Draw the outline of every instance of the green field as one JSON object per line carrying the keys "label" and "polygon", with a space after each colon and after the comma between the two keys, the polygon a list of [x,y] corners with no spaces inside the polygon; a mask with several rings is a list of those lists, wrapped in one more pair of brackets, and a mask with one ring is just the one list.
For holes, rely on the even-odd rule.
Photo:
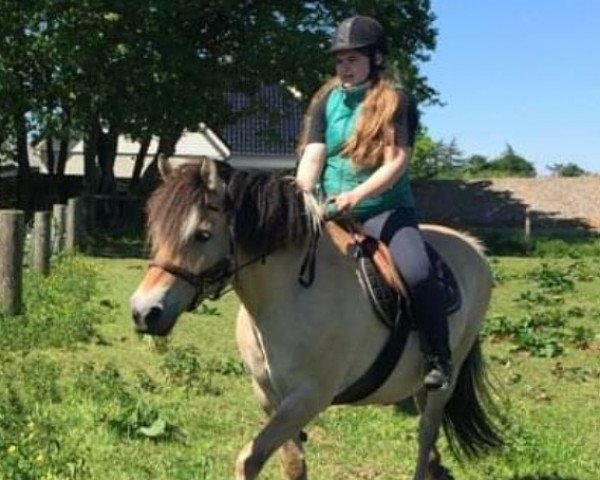
{"label": "green field", "polygon": [[[0,479],[231,479],[236,453],[260,427],[262,417],[251,396],[251,387],[237,356],[232,333],[237,301],[232,294],[181,319],[165,353],[158,353],[148,340],[132,334],[127,300],[145,271],[145,260],[96,254],[56,260],[52,277],[44,280],[28,274],[25,282],[28,311],[23,317],[0,318]],[[600,258],[492,258],[497,283],[483,347],[506,419],[508,444],[504,451],[474,463],[459,464],[446,454],[445,459],[457,479],[538,480],[597,480],[600,476],[600,274]],[[328,410],[309,426],[307,449],[310,477],[316,479],[410,479],[416,453],[416,417],[389,407],[342,408]],[[261,478],[281,479],[276,458],[269,462]]]}

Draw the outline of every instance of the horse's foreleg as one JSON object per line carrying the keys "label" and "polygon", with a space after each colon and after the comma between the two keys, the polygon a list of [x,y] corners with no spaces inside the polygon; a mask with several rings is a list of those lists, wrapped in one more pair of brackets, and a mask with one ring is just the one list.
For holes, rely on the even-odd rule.
{"label": "horse's foreleg", "polygon": [[317,388],[312,383],[303,385],[286,397],[276,409],[266,424],[253,441],[246,445],[239,455],[236,464],[236,480],[251,480],[255,479],[266,461],[276,449],[280,447],[288,440],[298,438],[301,430],[307,423],[329,404],[330,399],[319,396]]}
{"label": "horse's foreleg", "polygon": [[[280,448],[282,470],[284,474],[290,480],[307,480],[307,472],[302,443],[298,434],[296,439],[286,441]],[[253,377],[252,383],[255,396],[267,416],[270,418],[275,410],[275,404]]]}
{"label": "horse's foreleg", "polygon": [[441,457],[437,448],[436,443],[443,417],[444,407],[452,391],[443,391],[427,393],[423,390],[415,397],[415,401],[421,414],[419,422],[419,450],[416,469],[413,480],[444,480],[446,478],[445,470],[441,464]]}

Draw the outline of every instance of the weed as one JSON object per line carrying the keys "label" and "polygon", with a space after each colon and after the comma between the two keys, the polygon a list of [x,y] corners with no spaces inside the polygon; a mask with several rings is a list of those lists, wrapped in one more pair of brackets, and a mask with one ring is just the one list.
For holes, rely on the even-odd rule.
{"label": "weed", "polygon": [[166,354],[160,366],[166,377],[168,383],[182,387],[187,391],[212,395],[220,395],[220,390],[213,385],[210,369],[202,366],[197,355],[197,349],[192,346],[184,346],[182,347],[174,347]]}
{"label": "weed", "polygon": [[537,283],[540,288],[549,293],[558,294],[574,290],[574,282],[570,275],[570,272],[556,266],[552,266],[545,262],[542,262],[540,266],[535,268],[528,273],[527,277]]}
{"label": "weed", "polygon": [[209,372],[218,374],[226,376],[241,376],[247,374],[244,364],[239,360],[235,359],[231,357],[222,358],[217,359],[209,360],[206,367]]}
{"label": "weed", "polygon": [[85,395],[97,405],[99,421],[106,424],[111,431],[120,437],[124,437],[129,439],[145,437],[155,440],[166,441],[183,438],[180,430],[173,424],[165,420],[158,409],[141,399],[134,388],[129,385],[123,378],[115,364],[109,363],[99,370],[92,363],[85,363],[77,373],[73,384],[75,389]]}

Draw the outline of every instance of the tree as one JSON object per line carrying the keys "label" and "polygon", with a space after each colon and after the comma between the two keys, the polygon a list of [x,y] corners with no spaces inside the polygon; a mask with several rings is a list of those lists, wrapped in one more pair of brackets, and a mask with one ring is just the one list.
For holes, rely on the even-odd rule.
{"label": "tree", "polygon": [[508,144],[505,151],[497,158],[489,162],[489,170],[492,176],[534,177],[536,174],[536,170],[532,163],[515,153],[514,149]]}
{"label": "tree", "polygon": [[107,0],[80,0],[75,2],[60,0],[0,0],[0,139],[15,138],[13,157],[20,155],[22,168],[28,171],[21,140],[29,138],[61,146],[58,158],[47,157],[59,178],[64,168],[69,140],[83,137],[85,141],[85,183],[92,192],[99,187],[111,190],[113,183],[112,168],[118,134],[128,134],[145,144],[152,134],[159,136],[165,148],[175,143],[184,129],[196,130],[202,122],[217,129],[231,121],[232,113],[227,100],[228,91],[255,91],[260,83],[282,82],[296,87],[308,97],[333,69],[331,56],[328,52],[329,38],[337,22],[358,12],[375,16],[384,24],[390,43],[390,61],[403,72],[406,87],[421,101],[437,102],[437,95],[418,68],[435,47],[434,17],[428,0],[382,0],[376,3],[363,0],[326,0],[303,2],[248,0],[240,3],[229,0],[220,2],[133,0],[122,2]]}
{"label": "tree", "polygon": [[461,153],[454,139],[449,143],[441,141],[436,141],[423,130],[417,136],[412,154],[410,165],[411,176],[416,179],[447,177],[453,177],[457,176],[459,161]]}
{"label": "tree", "polygon": [[489,161],[487,157],[483,155],[479,154],[475,154],[468,157],[463,160],[461,169],[466,176],[478,176],[489,170]]}
{"label": "tree", "polygon": [[576,177],[583,176],[589,173],[580,167],[576,163],[570,162],[565,163],[556,163],[552,165],[547,167],[551,171],[553,175],[560,177]]}

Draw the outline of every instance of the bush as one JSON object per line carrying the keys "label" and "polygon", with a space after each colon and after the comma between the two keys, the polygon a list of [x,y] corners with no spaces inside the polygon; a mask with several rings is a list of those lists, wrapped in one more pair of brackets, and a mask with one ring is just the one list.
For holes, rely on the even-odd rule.
{"label": "bush", "polygon": [[522,232],[514,229],[473,229],[473,233],[482,240],[486,247],[488,254],[492,256],[525,256],[532,257],[567,258],[600,257],[600,235],[588,232],[584,233],[552,235],[551,234],[535,235],[528,239]]}
{"label": "bush", "polygon": [[89,263],[77,257],[65,257],[54,265],[51,275],[45,277],[30,271],[25,271],[24,282],[24,296],[26,307],[24,314],[16,316],[0,315],[0,350],[30,350],[36,348],[62,347],[83,341],[88,341],[96,337],[94,325],[107,315],[105,307],[93,301],[92,297],[97,287],[97,273]]}

